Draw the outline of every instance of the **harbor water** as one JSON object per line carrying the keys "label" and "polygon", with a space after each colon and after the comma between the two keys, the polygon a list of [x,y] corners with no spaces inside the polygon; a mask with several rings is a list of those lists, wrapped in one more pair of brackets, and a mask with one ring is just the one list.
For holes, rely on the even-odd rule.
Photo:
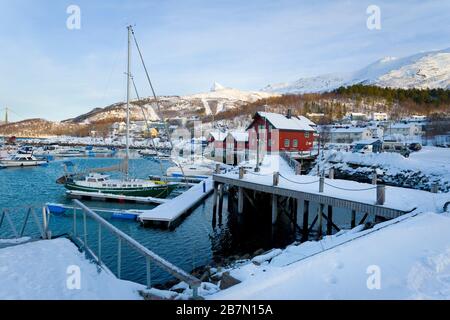
{"label": "harbor water", "polygon": [[[270,223],[256,219],[243,220],[227,214],[225,205],[222,221],[213,220],[212,196],[200,205],[174,230],[166,230],[154,228],[145,228],[135,221],[113,220],[111,214],[101,213],[104,218],[148,248],[167,260],[188,272],[205,265],[226,263],[231,256],[250,254],[259,249],[267,249],[286,246],[296,238],[286,226],[280,225],[274,230]],[[71,199],[66,198],[64,186],[56,184],[56,180],[64,174],[64,160],[54,160],[44,167],[22,168],[15,168],[0,170],[0,208],[9,210],[17,228],[20,229],[27,209],[31,207],[38,211],[41,218],[40,210],[47,203],[57,203],[72,205]],[[122,278],[144,284],[146,280],[146,264],[143,257],[125,245],[122,250]],[[150,175],[162,175],[159,163],[146,159],[136,157],[130,161],[130,173],[132,177],[146,178]],[[117,269],[117,238],[105,231],[102,234],[102,260],[114,273]],[[53,236],[60,236],[73,232],[73,216],[68,214],[63,216],[51,215],[49,227]],[[79,170],[90,168],[111,166],[119,163],[120,159],[117,155],[113,158],[79,158],[70,160]],[[123,204],[108,202],[83,201],[86,205],[93,208],[132,209],[152,209],[151,205]],[[93,251],[97,253],[98,233],[98,224],[88,219],[88,242]],[[161,284],[173,279],[157,266],[152,266],[152,284]],[[0,229],[0,238],[7,238],[13,235],[5,221]],[[25,235],[38,234],[32,218],[29,218]],[[81,219],[78,219],[78,234],[82,229]],[[163,163],[164,171],[173,164]]]}

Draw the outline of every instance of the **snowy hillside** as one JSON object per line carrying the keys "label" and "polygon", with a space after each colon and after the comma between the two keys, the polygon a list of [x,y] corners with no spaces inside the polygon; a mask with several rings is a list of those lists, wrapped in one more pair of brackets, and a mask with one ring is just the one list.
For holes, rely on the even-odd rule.
{"label": "snowy hillside", "polygon": [[383,58],[358,71],[346,74],[331,74],[307,78],[302,78],[296,81],[292,82],[270,85],[262,90],[266,92],[293,93],[323,92],[332,90],[342,86],[352,85],[360,83],[369,85],[376,85],[384,87],[403,88],[450,88],[450,47],[444,50],[425,52],[402,58],[388,57]]}
{"label": "snowy hillside", "polygon": [[[177,116],[184,117],[196,115],[201,116],[218,114],[225,111],[236,108],[248,102],[253,102],[260,99],[278,95],[273,93],[263,92],[246,91],[225,87],[215,82],[210,92],[196,94],[185,96],[163,96],[159,97],[161,112],[166,117],[172,118]],[[126,104],[122,102],[103,108],[97,108],[87,113],[72,119],[65,121],[71,123],[91,123],[110,119],[125,118],[126,112]],[[142,108],[138,105],[143,105],[146,116],[149,120],[155,121],[160,119],[157,113],[157,105],[149,98],[138,101],[131,102],[131,118],[137,120],[143,120]]]}

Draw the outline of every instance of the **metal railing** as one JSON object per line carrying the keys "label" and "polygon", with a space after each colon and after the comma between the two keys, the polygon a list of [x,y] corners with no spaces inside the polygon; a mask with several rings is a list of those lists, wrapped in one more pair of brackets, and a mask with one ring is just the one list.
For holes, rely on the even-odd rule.
{"label": "metal railing", "polygon": [[11,217],[11,209],[3,209],[0,218],[0,230],[2,227],[5,220],[8,225],[15,239],[19,239],[24,236],[26,227],[27,227],[30,216],[32,216],[35,224],[37,227],[40,235],[42,239],[46,239],[48,234],[47,225],[47,213],[45,207],[42,209],[43,221],[42,225],[40,221],[37,213],[35,208],[30,207],[26,208],[26,212],[25,217],[21,225],[18,229],[16,224]]}
{"label": "metal railing", "polygon": [[[77,234],[77,208],[73,208],[73,237],[82,243],[83,248],[97,260],[98,264],[102,265],[102,232],[103,228],[109,231],[118,238],[117,259],[117,277],[121,279],[122,249],[123,242],[142,255],[146,260],[147,287],[151,289],[151,263],[155,263],[159,267],[181,281],[183,281],[188,284],[193,291],[193,297],[198,298],[198,289],[201,284],[200,280],[193,276],[159,256],[116,227],[109,223],[96,213],[78,200],[74,200],[75,205],[82,210],[83,226],[83,233],[82,238],[79,238]],[[98,223],[98,249],[97,254],[93,253],[88,244],[87,217],[91,218]]]}

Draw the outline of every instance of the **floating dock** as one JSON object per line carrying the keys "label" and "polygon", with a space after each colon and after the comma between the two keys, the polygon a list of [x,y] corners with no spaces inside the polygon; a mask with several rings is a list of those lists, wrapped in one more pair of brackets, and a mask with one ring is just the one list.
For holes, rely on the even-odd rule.
{"label": "floating dock", "polygon": [[212,178],[209,178],[191,188],[177,197],[168,201],[165,203],[151,210],[142,211],[142,213],[138,218],[139,221],[145,225],[150,224],[154,224],[166,226],[169,228],[174,227],[181,218],[193,209],[212,193],[213,189],[213,182]]}
{"label": "floating dock", "polygon": [[69,190],[65,192],[69,198],[80,199],[87,199],[97,201],[115,201],[125,203],[155,204],[160,205],[170,201],[170,199],[166,199],[150,197],[143,197],[129,196],[109,194],[94,192],[77,191],[73,190]]}

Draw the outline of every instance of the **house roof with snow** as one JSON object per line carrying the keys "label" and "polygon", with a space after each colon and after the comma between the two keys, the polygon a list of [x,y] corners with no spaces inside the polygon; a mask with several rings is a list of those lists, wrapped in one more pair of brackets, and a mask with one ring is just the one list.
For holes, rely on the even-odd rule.
{"label": "house roof with snow", "polygon": [[249,136],[248,132],[242,132],[232,131],[231,133],[230,131],[227,137],[231,137],[238,142],[248,142],[249,140]]}
{"label": "house roof with snow", "polygon": [[341,128],[331,128],[330,131],[332,133],[362,133],[369,130],[367,129],[369,128],[359,127],[343,127]]}
{"label": "house roof with snow", "polygon": [[310,125],[312,124],[316,125],[311,121],[305,117],[300,118],[296,116],[291,116],[290,118],[285,115],[276,113],[262,112],[257,112],[255,117],[259,116],[266,119],[276,129],[284,130],[301,131],[317,131]]}
{"label": "house roof with snow", "polygon": [[226,139],[227,135],[225,132],[217,131],[211,131],[209,134],[208,138],[212,137],[215,141],[222,141]]}
{"label": "house roof with snow", "polygon": [[416,126],[416,124],[410,123],[395,123],[390,126],[389,127],[389,128],[396,129],[408,129],[414,126]]}

